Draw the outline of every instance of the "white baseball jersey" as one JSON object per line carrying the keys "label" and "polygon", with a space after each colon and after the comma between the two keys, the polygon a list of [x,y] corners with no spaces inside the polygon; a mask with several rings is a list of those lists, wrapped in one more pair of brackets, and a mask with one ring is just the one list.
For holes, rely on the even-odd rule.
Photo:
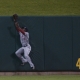
{"label": "white baseball jersey", "polygon": [[25,35],[20,32],[19,31],[20,39],[21,43],[23,47],[26,47],[29,43],[29,33],[27,32],[25,32]]}

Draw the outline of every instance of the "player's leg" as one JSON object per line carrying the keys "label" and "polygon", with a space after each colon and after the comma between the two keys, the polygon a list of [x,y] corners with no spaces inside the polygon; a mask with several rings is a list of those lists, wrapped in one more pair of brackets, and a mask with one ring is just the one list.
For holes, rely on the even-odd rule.
{"label": "player's leg", "polygon": [[31,60],[31,58],[29,56],[30,50],[31,52],[31,48],[27,47],[24,47],[24,56],[29,64],[30,64],[30,68],[31,66],[34,70],[35,68],[35,67]]}
{"label": "player's leg", "polygon": [[21,63],[25,63],[25,58],[20,54],[24,52],[24,51],[23,47],[22,47],[18,49],[15,53],[18,58],[23,62]]}

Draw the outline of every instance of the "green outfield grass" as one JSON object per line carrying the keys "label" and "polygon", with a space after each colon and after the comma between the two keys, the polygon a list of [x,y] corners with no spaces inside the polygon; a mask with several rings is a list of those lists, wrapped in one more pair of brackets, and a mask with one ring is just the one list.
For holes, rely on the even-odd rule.
{"label": "green outfield grass", "polygon": [[40,15],[38,16],[43,15],[48,15],[46,16],[50,15],[48,16],[53,15],[80,15],[80,0],[0,0],[0,15],[3,16],[7,15],[11,15],[15,13],[19,14],[20,15],[24,15],[22,16],[27,15]]}
{"label": "green outfield grass", "polygon": [[80,80],[80,75],[52,75],[46,76],[48,75],[44,76],[0,76],[0,80]]}

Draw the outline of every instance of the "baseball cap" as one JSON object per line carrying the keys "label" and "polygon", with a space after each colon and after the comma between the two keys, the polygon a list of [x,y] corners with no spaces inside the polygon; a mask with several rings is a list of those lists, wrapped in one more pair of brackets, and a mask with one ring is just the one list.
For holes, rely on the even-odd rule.
{"label": "baseball cap", "polygon": [[27,33],[28,31],[27,27],[21,27],[21,28],[26,30]]}

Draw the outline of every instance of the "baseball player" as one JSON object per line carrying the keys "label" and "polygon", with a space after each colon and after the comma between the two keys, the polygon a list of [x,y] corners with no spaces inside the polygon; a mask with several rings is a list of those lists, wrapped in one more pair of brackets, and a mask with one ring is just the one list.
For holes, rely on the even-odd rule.
{"label": "baseball player", "polygon": [[[35,67],[31,60],[31,58],[29,56],[30,50],[31,52],[31,47],[29,43],[29,33],[27,28],[25,27],[20,28],[22,27],[20,27],[18,21],[17,23],[17,18],[18,18],[17,14],[14,14],[13,17],[15,26],[18,32],[19,32],[21,44],[22,44],[22,47],[18,49],[15,53],[17,57],[21,60],[23,64],[21,65],[23,65],[27,62],[31,65],[29,66],[33,68],[31,69],[35,69]],[[24,51],[24,56],[21,55],[21,53],[23,53]]]}

